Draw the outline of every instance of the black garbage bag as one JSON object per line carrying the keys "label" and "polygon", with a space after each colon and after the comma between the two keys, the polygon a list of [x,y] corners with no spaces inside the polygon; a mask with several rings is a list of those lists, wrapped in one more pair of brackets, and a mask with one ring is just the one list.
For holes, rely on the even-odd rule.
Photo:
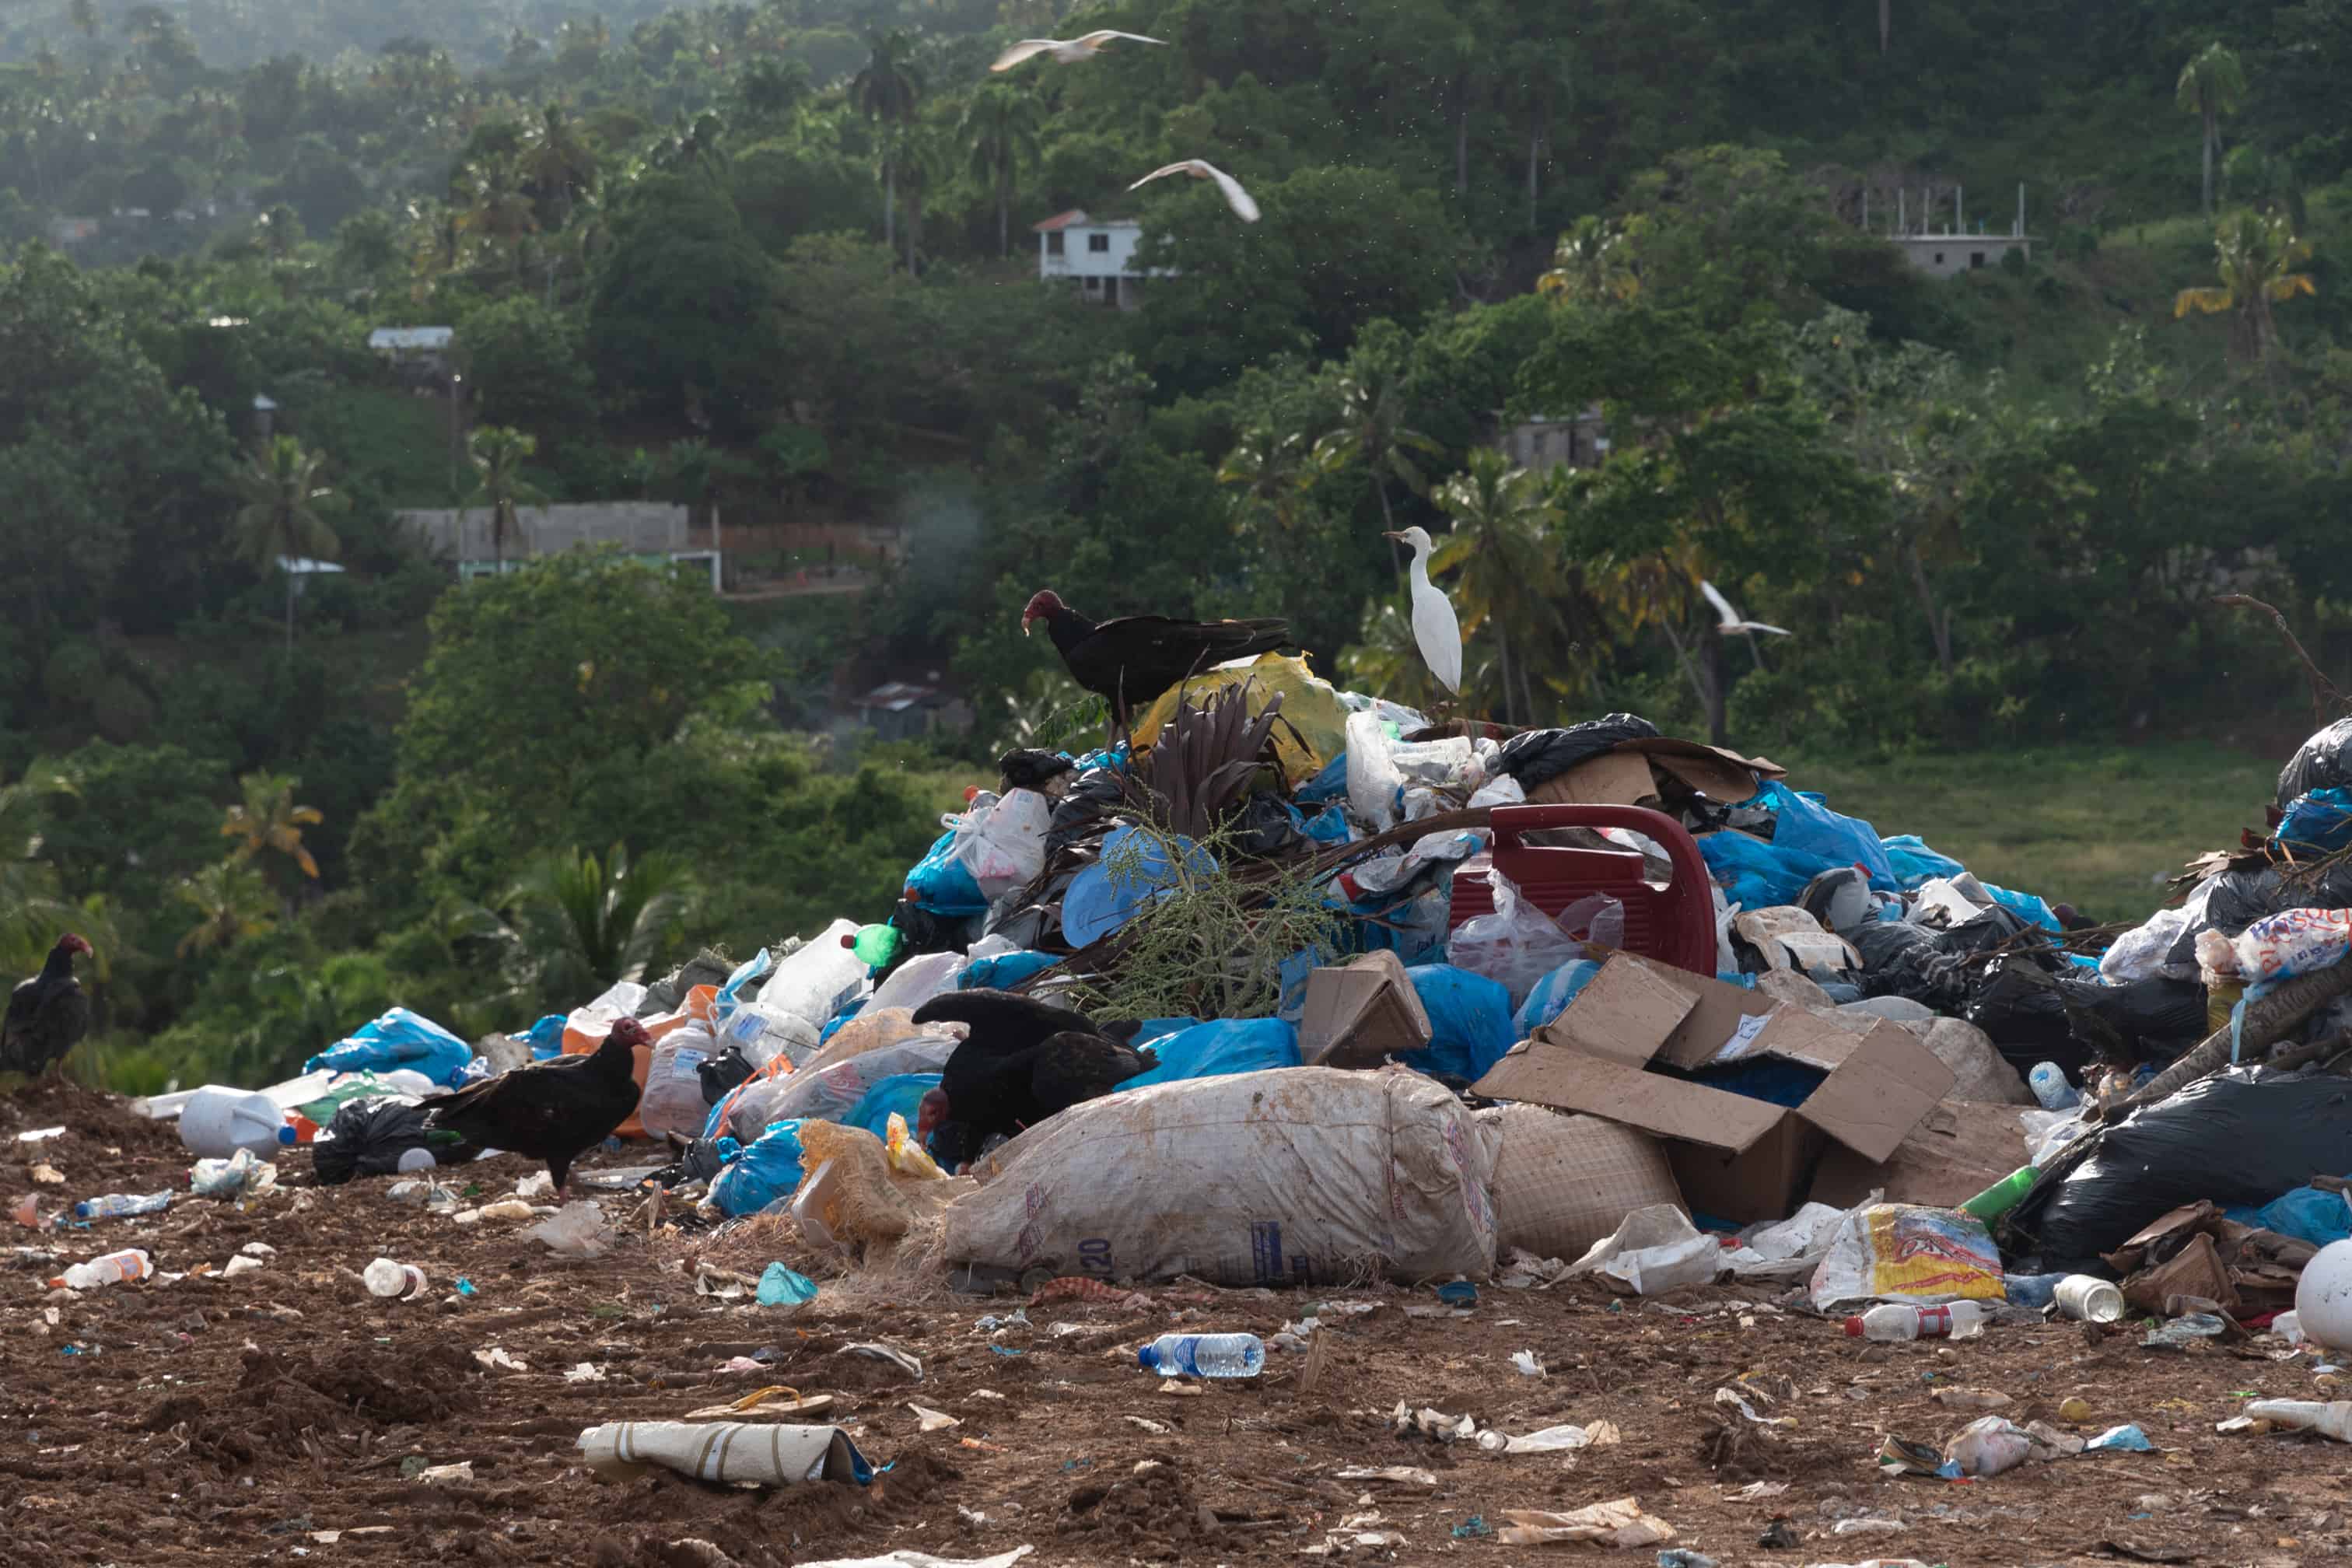
{"label": "black garbage bag", "polygon": [[726,1050],[698,1063],[697,1071],[705,1105],[714,1105],[735,1089],[751,1079],[757,1070],[740,1046],[730,1046]]}
{"label": "black garbage bag", "polygon": [[1007,752],[997,760],[1003,789],[1023,788],[1042,792],[1051,781],[1073,770],[1076,764],[1073,759],[1057,752],[1037,749],[1020,749]]}
{"label": "black garbage bag", "polygon": [[2298,796],[2315,789],[2352,785],[2352,717],[2335,721],[2310,736],[2284,765],[2278,780],[2276,804],[2283,810]]}
{"label": "black garbage bag", "polygon": [[1957,1016],[1967,1007],[1988,955],[2000,949],[2008,959],[2049,969],[2057,962],[2049,951],[2045,934],[1998,904],[1960,925],[1944,931],[1891,921],[1867,924],[1844,934],[1864,959],[1863,991],[1866,996],[1901,996]]}
{"label": "black garbage bag", "polygon": [[386,1175],[399,1173],[403,1158],[418,1150],[429,1150],[436,1165],[457,1164],[476,1157],[481,1149],[455,1132],[427,1129],[428,1106],[397,1099],[372,1098],[345,1102],[311,1145],[315,1177],[321,1185],[341,1185],[362,1175]]}
{"label": "black garbage bag", "polygon": [[1627,741],[1659,738],[1661,731],[1648,720],[1630,713],[1616,713],[1568,727],[1524,731],[1501,744],[1496,770],[1513,776],[1528,793],[1582,763]]}
{"label": "black garbage bag", "polygon": [[1073,842],[1123,798],[1123,777],[1118,771],[1106,765],[1087,771],[1073,784],[1068,793],[1055,804],[1045,837],[1048,857]]}
{"label": "black garbage bag", "polygon": [[722,1140],[716,1138],[698,1138],[687,1142],[675,1162],[651,1173],[648,1178],[666,1190],[688,1181],[710,1181],[724,1168],[725,1155],[719,1146]]}
{"label": "black garbage bag", "polygon": [[2011,1214],[2010,1226],[2054,1269],[2086,1265],[2179,1205],[2208,1198],[2222,1206],[2263,1205],[2317,1175],[2352,1174],[2352,1079],[2320,1074],[2257,1077],[2260,1069],[2240,1068],[2202,1079],[2095,1134],[2094,1150],[2063,1178],[2036,1189]]}
{"label": "black garbage bag", "polygon": [[1291,812],[1278,797],[1265,792],[1251,795],[1240,812],[1227,822],[1234,849],[1243,856],[1264,858],[1275,858],[1314,847],[1311,841]]}
{"label": "black garbage bag", "polygon": [[2202,983],[2152,976],[2115,986],[2077,981],[2064,981],[2097,1014],[2138,1057],[2168,1059],[2202,1040],[2208,1035],[2208,995]]}

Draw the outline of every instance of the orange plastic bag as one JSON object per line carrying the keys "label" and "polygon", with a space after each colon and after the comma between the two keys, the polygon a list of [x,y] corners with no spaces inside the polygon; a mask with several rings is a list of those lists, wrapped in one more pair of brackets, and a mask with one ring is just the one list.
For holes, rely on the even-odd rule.
{"label": "orange plastic bag", "polygon": [[[650,1041],[657,1044],[663,1037],[694,1021],[709,1026],[717,990],[714,986],[701,985],[689,989],[683,1009],[643,1021]],[[586,1054],[598,1048],[609,1033],[613,1021],[583,1016],[582,1011],[576,1011],[568,1018],[562,1039],[563,1054]],[[654,1048],[650,1045],[634,1049],[633,1074],[641,1099],[649,1077]],[[641,1140],[648,1137],[639,1114],[634,1111],[614,1131],[625,1140]]]}

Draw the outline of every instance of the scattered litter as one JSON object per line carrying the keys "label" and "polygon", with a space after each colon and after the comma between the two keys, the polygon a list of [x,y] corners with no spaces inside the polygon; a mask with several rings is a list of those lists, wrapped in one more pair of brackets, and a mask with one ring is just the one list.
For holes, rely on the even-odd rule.
{"label": "scattered litter", "polygon": [[486,1369],[521,1372],[529,1370],[528,1363],[513,1356],[501,1347],[493,1346],[473,1352],[474,1359]]}
{"label": "scattered litter", "polygon": [[839,1353],[860,1355],[888,1362],[900,1367],[919,1381],[923,1374],[921,1362],[909,1352],[878,1342],[860,1342],[845,1346]]}
{"label": "scattered litter", "polygon": [[578,1363],[564,1373],[566,1383],[576,1384],[600,1383],[605,1380],[605,1374],[591,1362]]}
{"label": "scattered litter", "polygon": [[1026,1543],[1002,1553],[981,1559],[949,1559],[904,1549],[882,1556],[804,1562],[800,1568],[1012,1568],[1035,1550]]}
{"label": "scattered litter", "polygon": [[1613,1447],[1621,1440],[1618,1426],[1605,1419],[1588,1426],[1557,1425],[1517,1437],[1491,1429],[1477,1433],[1476,1441],[1483,1450],[1508,1454],[1570,1452],[1588,1447]]}
{"label": "scattered litter", "polygon": [[2148,1332],[2139,1342],[2143,1348],[2185,1350],[2190,1345],[2202,1340],[2217,1338],[2227,1332],[2228,1326],[2224,1320],[2213,1314],[2199,1312],[2179,1317]]}
{"label": "scattered litter", "polygon": [[1124,1417],[1127,1422],[1137,1426],[1152,1435],[1166,1435],[1171,1429],[1167,1425],[1144,1417],[1131,1415]]}
{"label": "scattered litter", "polygon": [[488,1220],[509,1221],[532,1219],[538,1211],[530,1204],[519,1199],[507,1199],[475,1208],[460,1210],[450,1216],[454,1224],[470,1226]]}
{"label": "scattered litter", "polygon": [[1434,1488],[1437,1484],[1436,1474],[1427,1469],[1411,1467],[1351,1467],[1335,1472],[1337,1479],[1355,1482],[1424,1488]]}
{"label": "scattered litter", "polygon": [[761,1277],[757,1288],[757,1302],[762,1306],[797,1306],[814,1300],[819,1291],[815,1282],[778,1262],[771,1262]]}
{"label": "scattered litter", "polygon": [[471,1460],[427,1467],[415,1472],[412,1479],[418,1483],[427,1485],[443,1485],[471,1482],[475,1479]]}
{"label": "scattered litter", "polygon": [[223,1279],[235,1279],[247,1273],[262,1270],[266,1266],[262,1259],[240,1253],[230,1258],[222,1272]]}
{"label": "scattered litter", "polygon": [[64,1125],[26,1131],[19,1133],[15,1137],[17,1142],[30,1144],[62,1137],[68,1130]]}
{"label": "scattered litter", "polygon": [[549,1218],[521,1233],[522,1239],[541,1241],[560,1257],[592,1260],[605,1252],[613,1243],[612,1230],[600,1207],[593,1200],[583,1200],[566,1205]]}
{"label": "scattered litter", "polygon": [[408,1299],[421,1294],[426,1288],[426,1279],[421,1268],[413,1264],[401,1264],[392,1259],[380,1257],[372,1261],[362,1273],[362,1282],[373,1296],[384,1299]]}
{"label": "scattered litter", "polygon": [[701,1425],[678,1422],[620,1422],[583,1429],[577,1441],[584,1464],[602,1479],[632,1480],[657,1465],[707,1482],[790,1485],[818,1479],[866,1482],[874,1469],[838,1426],[734,1424]]}
{"label": "scattered litter", "polygon": [[1641,1548],[1672,1541],[1676,1534],[1670,1523],[1643,1512],[1634,1498],[1628,1497],[1591,1505],[1567,1513],[1511,1510],[1502,1512],[1507,1524],[1496,1534],[1500,1544],[1522,1546],[1593,1541],[1622,1548]]}
{"label": "scattered litter", "polygon": [[961,1425],[958,1419],[940,1411],[910,1401],[907,1407],[919,1417],[919,1432],[928,1433],[953,1428]]}
{"label": "scattered litter", "polygon": [[64,1174],[54,1167],[45,1163],[37,1163],[31,1167],[30,1175],[35,1184],[51,1185],[62,1185],[66,1180]]}
{"label": "scattered litter", "polygon": [[1511,1359],[1515,1370],[1523,1375],[1540,1378],[1547,1375],[1544,1366],[1532,1351],[1523,1349],[1514,1353]]}

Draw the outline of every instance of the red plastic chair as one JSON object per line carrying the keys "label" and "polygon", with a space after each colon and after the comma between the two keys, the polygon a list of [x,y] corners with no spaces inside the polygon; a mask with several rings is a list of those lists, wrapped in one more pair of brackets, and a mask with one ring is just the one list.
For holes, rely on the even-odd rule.
{"label": "red plastic chair", "polygon": [[[1555,917],[1587,894],[1605,893],[1624,904],[1624,949],[1710,978],[1716,973],[1717,952],[1710,878],[1694,838],[1677,821],[1652,809],[1627,805],[1530,805],[1496,807],[1493,810],[1490,851],[1463,861],[1453,880],[1450,928],[1495,910],[1489,871],[1496,868],[1539,908]],[[1664,848],[1673,867],[1673,880],[1662,889],[1644,879],[1644,857],[1631,851],[1523,845],[1523,834],[1571,827],[1626,829],[1643,835]]]}

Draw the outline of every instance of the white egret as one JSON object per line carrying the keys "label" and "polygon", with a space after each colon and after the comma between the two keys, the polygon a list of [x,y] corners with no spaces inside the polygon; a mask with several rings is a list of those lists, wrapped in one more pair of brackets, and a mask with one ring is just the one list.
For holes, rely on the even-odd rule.
{"label": "white egret", "polygon": [[1133,190],[1150,181],[1180,174],[1197,179],[1210,179],[1215,182],[1231,209],[1245,222],[1256,222],[1260,216],[1260,210],[1255,201],[1235,179],[1203,160],[1192,159],[1161,167],[1136,181],[1129,188]]}
{"label": "white egret", "polygon": [[1449,694],[1458,694],[1463,661],[1463,644],[1457,616],[1448,598],[1430,580],[1426,567],[1434,545],[1430,535],[1417,524],[1403,531],[1385,532],[1384,537],[1410,545],[1413,552],[1408,572],[1411,604],[1411,622],[1418,649],[1433,676]]}
{"label": "white egret", "polygon": [[1745,620],[1723,595],[1710,583],[1702,580],[1700,584],[1701,592],[1720,616],[1719,631],[1725,635],[1762,633],[1783,636],[1790,635],[1787,630],[1772,626]]}
{"label": "white egret", "polygon": [[992,63],[991,71],[1004,72],[1035,56],[1049,52],[1058,63],[1074,63],[1093,58],[1110,41],[1123,39],[1151,45],[1165,45],[1163,40],[1115,30],[1104,29],[1089,33],[1074,40],[1024,39],[1008,47]]}

